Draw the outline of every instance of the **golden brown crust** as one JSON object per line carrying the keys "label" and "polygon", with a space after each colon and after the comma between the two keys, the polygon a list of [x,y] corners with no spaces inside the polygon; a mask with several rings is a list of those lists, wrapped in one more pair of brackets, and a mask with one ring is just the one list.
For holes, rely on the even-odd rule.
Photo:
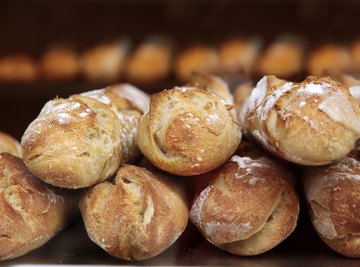
{"label": "golden brown crust", "polygon": [[151,258],[159,254],[172,245],[182,233],[187,225],[188,217],[188,209],[181,195],[176,187],[163,177],[150,172],[143,168],[129,165],[122,165],[119,170],[115,179],[115,184],[105,182],[97,185],[87,191],[83,196],[80,202],[80,208],[89,237],[97,244],[110,254],[116,257],[127,260],[143,260]]}
{"label": "golden brown crust", "polygon": [[254,160],[246,157],[233,156],[226,164],[205,176],[210,176],[210,181],[207,185],[195,199],[190,211],[190,218],[206,239],[218,247],[238,255],[256,255],[264,252],[274,247],[286,238],[295,228],[297,221],[299,209],[299,202],[291,181],[293,177],[288,172],[269,160],[264,158]]}
{"label": "golden brown crust", "polygon": [[15,156],[21,157],[21,149],[20,144],[16,139],[4,132],[1,132],[0,130],[0,153],[2,152],[6,152],[10,153]]}
{"label": "golden brown crust", "polygon": [[215,49],[205,46],[197,45],[184,50],[176,57],[174,64],[174,71],[177,78],[181,81],[187,81],[190,77],[193,72],[201,72],[215,74],[219,69],[219,60],[218,55]]}
{"label": "golden brown crust", "polygon": [[157,167],[173,174],[188,176],[206,172],[219,166],[225,162],[235,151],[241,139],[240,127],[234,122],[232,117],[221,99],[209,92],[195,88],[182,87],[163,91],[153,95],[152,94],[149,112],[144,115],[140,121],[137,138],[138,145],[143,154]]}
{"label": "golden brown crust", "polygon": [[358,215],[360,212],[360,162],[352,158],[347,157],[335,163],[327,166],[311,169],[306,176],[305,185],[305,194],[309,207],[310,215],[315,229],[326,244],[336,251],[344,256],[358,258],[360,257],[360,220]]}
{"label": "golden brown crust", "polygon": [[0,156],[0,251],[0,260],[6,260],[21,256],[32,250],[37,248],[44,244],[58,232],[68,224],[69,209],[67,201],[61,194],[46,186],[42,183],[27,170],[21,159],[6,153],[1,153]]}
{"label": "golden brown crust", "polygon": [[247,135],[254,138],[275,155],[296,163],[306,165],[323,165],[343,157],[350,152],[360,135],[360,110],[354,99],[347,88],[329,78],[318,78],[310,76],[300,84],[280,80],[273,76],[264,76],[253,91],[246,105],[241,112],[241,121]]}
{"label": "golden brown crust", "polygon": [[79,60],[78,54],[72,49],[64,47],[54,47],[43,54],[40,60],[40,69],[42,77],[48,80],[67,81],[71,80],[76,78],[80,71]]}

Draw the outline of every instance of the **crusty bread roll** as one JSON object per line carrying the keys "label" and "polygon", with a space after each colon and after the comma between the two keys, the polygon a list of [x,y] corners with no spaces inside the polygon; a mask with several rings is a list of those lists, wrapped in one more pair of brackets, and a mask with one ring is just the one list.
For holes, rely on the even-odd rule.
{"label": "crusty bread roll", "polygon": [[122,165],[118,171],[114,183],[104,182],[94,186],[83,195],[79,205],[88,235],[98,245],[111,255],[126,260],[145,260],[154,257],[162,252],[175,242],[185,229],[188,221],[188,209],[179,188],[164,177],[139,167],[128,165]]}
{"label": "crusty bread roll", "polygon": [[308,74],[312,75],[319,76],[329,73],[336,72],[344,72],[350,70],[351,66],[351,58],[348,50],[346,47],[334,44],[329,43],[318,47],[309,53],[306,59],[305,68]]}
{"label": "crusty bread roll", "polygon": [[219,71],[220,65],[219,58],[216,50],[210,47],[205,46],[201,45],[195,45],[184,50],[179,53],[175,59],[174,66],[174,71],[177,79],[184,82],[189,79],[193,72],[200,72],[213,74]]}
{"label": "crusty bread roll", "polygon": [[127,79],[131,82],[143,84],[148,83],[153,83],[161,81],[167,79],[171,71],[172,65],[173,50],[170,42],[162,38],[152,38],[140,44],[132,53],[127,60],[125,68],[125,75]]}
{"label": "crusty bread roll", "polygon": [[201,174],[217,167],[224,163],[235,151],[241,139],[241,135],[240,128],[227,108],[228,106],[224,101],[209,91],[193,87],[175,87],[174,89],[166,90],[151,96],[150,107],[149,111],[143,116],[140,122],[137,137],[137,141],[141,151],[156,167],[173,174],[187,176]]}
{"label": "crusty bread roll", "polygon": [[79,57],[75,50],[65,47],[58,46],[50,49],[43,54],[40,60],[39,65],[42,77],[47,80],[62,81],[69,81],[75,79],[79,73],[80,69],[79,61]]}
{"label": "crusty bread roll", "polygon": [[301,73],[303,65],[304,51],[303,44],[298,40],[294,38],[281,38],[275,41],[268,46],[260,57],[257,66],[257,73],[261,75],[273,75],[278,76],[282,78],[288,78],[300,73]]}
{"label": "crusty bread roll", "polygon": [[220,45],[218,51],[222,70],[226,73],[235,74],[243,73],[248,75],[252,72],[261,46],[261,41],[257,38],[244,38],[238,37],[227,40]]}
{"label": "crusty bread roll", "polygon": [[0,261],[11,259],[21,256],[39,247],[45,243],[68,224],[71,213],[71,205],[61,192],[45,185],[28,171],[20,158],[7,153],[1,153],[0,156]]}
{"label": "crusty bread roll", "polygon": [[24,54],[13,54],[0,58],[0,82],[18,82],[22,83],[33,82],[37,80],[39,76],[39,68],[37,62],[31,56]]}
{"label": "crusty bread roll", "polygon": [[290,173],[267,158],[252,159],[247,157],[241,157],[234,155],[226,164],[215,170],[197,178],[203,184],[207,180],[205,186],[200,186],[201,191],[195,199],[190,211],[190,219],[208,241],[220,248],[236,255],[256,255],[268,251],[277,245],[290,235],[296,226],[299,212],[299,201],[293,186],[294,179]]}
{"label": "crusty bread roll", "polygon": [[331,73],[331,75],[330,77],[335,80],[338,81],[347,87],[348,87],[350,92],[357,102],[359,105],[360,103],[360,80],[356,79],[356,78],[349,74],[341,73]]}
{"label": "crusty bread roll", "polygon": [[68,188],[80,188],[87,187],[104,180],[116,172],[121,162],[131,161],[136,157],[137,151],[135,140],[138,122],[142,113],[117,91],[123,92],[122,85],[118,85],[95,91],[72,96],[67,99],[58,98],[48,102],[44,107],[38,117],[29,125],[22,138],[21,142],[24,161],[31,172],[48,183],[56,186]]}
{"label": "crusty bread roll", "polygon": [[129,48],[129,42],[125,40],[119,40],[121,41],[101,44],[89,49],[82,54],[80,60],[80,65],[81,71],[84,77],[88,80],[94,82],[113,82],[118,81],[122,74],[124,70],[125,63]]}
{"label": "crusty bread roll", "polygon": [[309,77],[301,83],[294,83],[278,79],[274,76],[265,76],[258,83],[240,114],[242,125],[247,135],[254,138],[275,155],[289,161],[304,165],[324,165],[341,158],[350,152],[360,135],[360,109],[346,87],[328,78]]}
{"label": "crusty bread roll", "polygon": [[359,219],[360,207],[360,162],[353,158],[346,157],[335,163],[330,165],[310,169],[306,176],[304,188],[305,194],[309,207],[312,222],[315,229],[323,241],[331,248],[344,256],[356,258],[360,258],[360,223]]}
{"label": "crusty bread roll", "polygon": [[21,150],[20,143],[14,138],[8,134],[0,131],[0,153],[3,152],[7,152],[15,156],[21,157]]}

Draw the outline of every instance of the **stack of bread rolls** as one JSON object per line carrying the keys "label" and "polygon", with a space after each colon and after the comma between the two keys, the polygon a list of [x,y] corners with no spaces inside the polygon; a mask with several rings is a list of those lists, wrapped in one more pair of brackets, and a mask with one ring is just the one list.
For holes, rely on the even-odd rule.
{"label": "stack of bread rolls", "polygon": [[[251,83],[239,86],[234,98],[226,82],[219,77],[203,73],[192,73],[184,85],[161,91],[150,96],[130,84],[119,84],[62,98],[57,98],[47,102],[37,118],[28,126],[21,140],[22,159],[5,154],[4,158],[15,159],[26,179],[34,179],[51,195],[68,188],[80,197],[78,204],[86,230],[90,239],[110,255],[125,260],[147,260],[160,254],[174,244],[186,229],[189,218],[206,240],[221,249],[236,255],[247,256],[261,254],[277,246],[293,232],[297,224],[299,213],[299,198],[295,189],[296,180],[302,178],[298,173],[292,173],[292,166],[297,165],[304,171],[305,191],[314,227],[329,246],[345,256],[360,257],[358,242],[358,188],[359,146],[356,142],[360,136],[360,112],[358,104],[346,85],[328,78],[312,76],[300,83],[290,82],[271,76],[264,76],[252,90]],[[3,188],[10,188],[17,183],[6,177],[15,173],[2,166],[5,178]],[[20,248],[10,252],[4,252],[3,259],[24,254],[29,250]],[[20,209],[28,216],[33,211],[28,205]],[[57,202],[47,197],[49,207],[53,209],[65,207],[53,207]],[[6,224],[13,221],[4,214],[0,218]],[[53,233],[65,225],[59,223],[49,231]],[[49,238],[45,238],[28,247],[35,248]],[[10,234],[0,232],[0,237],[9,238]]]}

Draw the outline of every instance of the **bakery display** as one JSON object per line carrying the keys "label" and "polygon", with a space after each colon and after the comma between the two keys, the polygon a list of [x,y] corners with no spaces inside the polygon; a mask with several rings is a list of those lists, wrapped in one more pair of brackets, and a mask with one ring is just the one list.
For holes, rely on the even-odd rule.
{"label": "bakery display", "polygon": [[[57,98],[46,103],[39,115],[28,127],[22,137],[21,143],[24,162],[31,172],[48,183],[56,186],[75,189],[91,186],[108,178],[115,173],[121,162],[131,161],[136,157],[137,149],[135,142],[138,121],[143,113],[130,101],[116,92],[123,90],[123,85],[118,85],[95,91],[74,95],[66,99]],[[133,87],[125,89],[136,91],[140,89]]]}
{"label": "bakery display", "polygon": [[103,182],[89,189],[82,197],[80,203],[80,208],[87,232],[92,241],[114,257],[126,260],[144,260],[152,258],[161,253],[173,244],[184,231],[188,221],[188,208],[183,198],[180,188],[172,181],[160,175],[139,167],[128,165],[121,165],[113,182]]}
{"label": "bakery display", "polygon": [[137,136],[137,141],[141,151],[156,167],[173,174],[185,176],[189,176],[204,173],[222,165],[236,150],[241,138],[240,128],[229,111],[231,108],[226,102],[213,93],[210,86],[208,91],[200,87],[175,87],[175,88],[157,93],[151,96],[149,111],[143,116],[139,124]]}
{"label": "bakery display", "polygon": [[346,157],[335,163],[323,167],[311,168],[306,175],[304,188],[306,199],[308,203],[311,220],[316,231],[324,242],[335,251],[347,257],[356,258],[360,257],[359,245],[360,225],[359,219],[360,197],[360,182],[359,178],[360,172],[360,162],[354,158]]}
{"label": "bakery display", "polygon": [[257,255],[265,252],[276,246],[292,233],[296,226],[299,212],[299,201],[294,188],[294,177],[285,169],[266,158],[252,159],[248,157],[242,157],[234,155],[226,164],[207,174],[198,178],[200,184],[205,184],[195,198],[190,211],[190,219],[209,242],[222,249],[234,254],[244,256]]}
{"label": "bakery display", "polygon": [[275,155],[289,161],[304,165],[324,165],[340,159],[347,155],[354,146],[355,142],[360,136],[360,108],[346,86],[325,77],[320,78],[311,76],[299,84],[279,79],[274,76],[265,76],[258,83],[252,92],[240,115],[245,134],[258,141],[262,146]]}
{"label": "bakery display", "polygon": [[0,153],[0,261],[12,259],[23,255],[43,245],[53,237],[70,223],[70,217],[73,211],[73,204],[66,196],[64,192],[48,186],[43,183],[29,172],[20,158],[7,153]]}
{"label": "bakery display", "polygon": [[9,153],[15,156],[21,157],[21,149],[19,141],[10,135],[4,132],[0,131],[0,153],[5,152]]}

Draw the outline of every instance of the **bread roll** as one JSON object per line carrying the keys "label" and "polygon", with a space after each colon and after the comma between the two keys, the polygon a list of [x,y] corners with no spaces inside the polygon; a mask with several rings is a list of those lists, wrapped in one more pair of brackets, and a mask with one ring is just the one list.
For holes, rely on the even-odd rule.
{"label": "bread roll", "polygon": [[360,69],[360,39],[357,39],[351,44],[350,49],[350,53],[352,64],[352,71],[356,73],[359,73]]}
{"label": "bread roll", "polygon": [[39,247],[44,244],[68,224],[71,211],[68,201],[61,192],[44,185],[41,181],[31,174],[26,168],[21,159],[10,154],[1,152],[0,157],[0,261],[11,259],[21,256]]}
{"label": "bread roll", "polygon": [[122,74],[124,70],[125,62],[128,52],[129,48],[129,43],[125,40],[121,40],[116,42],[102,44],[94,47],[84,52],[81,56],[80,63],[81,71],[85,78],[86,79],[93,82],[111,82],[118,81]]}
{"label": "bread roll", "polygon": [[352,158],[346,157],[335,163],[327,166],[314,168],[310,169],[305,180],[305,194],[309,207],[312,222],[315,229],[323,241],[331,248],[344,256],[356,258],[360,258],[360,223],[359,219],[360,207],[360,175],[360,162]]}
{"label": "bread roll", "polygon": [[304,53],[304,49],[302,43],[296,39],[286,38],[282,38],[275,41],[268,46],[260,57],[257,66],[257,73],[261,75],[273,75],[278,76],[282,78],[288,78],[293,76],[302,72],[303,64]]}
{"label": "bread roll", "polygon": [[80,69],[80,63],[78,54],[72,49],[58,46],[50,49],[43,54],[40,60],[40,70],[43,78],[47,80],[58,81],[67,81],[74,80],[78,76]]}
{"label": "bread roll", "polygon": [[219,70],[220,64],[218,55],[216,50],[210,47],[200,45],[196,45],[188,48],[180,52],[177,56],[174,63],[174,71],[177,79],[184,82],[188,80],[193,72],[200,72],[214,74]]}
{"label": "bread roll", "polygon": [[357,102],[359,105],[360,103],[360,80],[356,79],[356,78],[349,74],[341,73],[332,73],[331,76],[333,79],[338,81],[347,87],[348,87],[350,92]]}
{"label": "bread roll", "polygon": [[235,122],[229,111],[225,102],[211,92],[194,87],[175,87],[174,89],[168,90],[152,95],[150,103],[150,109],[142,118],[140,122],[137,137],[137,141],[141,151],[156,167],[173,174],[185,176],[189,176],[204,173],[221,165],[234,153],[241,139],[240,127]]}
{"label": "bread roll", "polygon": [[260,39],[254,38],[242,38],[238,37],[227,40],[221,44],[218,50],[222,70],[227,73],[234,74],[245,73],[243,74],[249,75],[253,70],[256,60],[258,56],[261,45]]}
{"label": "bread roll", "polygon": [[0,58],[0,82],[17,82],[24,83],[33,82],[37,80],[39,75],[39,70],[37,62],[31,57],[25,54],[13,54],[15,55],[10,55]]}
{"label": "bread roll", "polygon": [[87,232],[91,240],[115,257],[126,260],[145,260],[154,257],[162,252],[175,242],[185,229],[188,219],[188,209],[178,188],[163,177],[139,167],[128,165],[122,165],[117,174],[114,183],[104,182],[97,185],[88,190],[82,197],[79,205]]}
{"label": "bread roll", "polygon": [[58,98],[48,102],[44,107],[37,118],[29,125],[21,140],[24,162],[31,172],[48,183],[56,186],[68,188],[80,188],[87,187],[104,180],[116,172],[121,162],[131,161],[136,157],[137,151],[135,140],[138,122],[142,113],[129,101],[121,96],[122,86],[118,85],[95,91],[72,96],[67,99]]}
{"label": "bread roll", "polygon": [[15,156],[21,157],[21,149],[20,144],[16,139],[4,132],[1,132],[0,130],[0,153],[3,152],[7,152]]}
{"label": "bread roll", "polygon": [[125,75],[129,81],[142,84],[149,83],[153,83],[161,81],[167,79],[171,71],[172,63],[173,51],[172,46],[169,41],[159,38],[148,40],[139,45],[128,58],[125,69]]}
{"label": "bread roll", "polygon": [[241,121],[247,135],[257,140],[262,146],[275,155],[292,162],[304,165],[323,165],[339,159],[349,153],[354,146],[355,142],[360,136],[360,109],[346,87],[328,78],[317,78],[311,76],[301,83],[294,83],[278,79],[274,76],[265,76],[258,83],[251,95],[248,102],[241,112]]}
{"label": "bread roll", "polygon": [[216,246],[233,254],[247,256],[261,254],[276,246],[292,233],[296,226],[299,212],[299,201],[294,189],[294,179],[290,173],[266,158],[253,159],[246,157],[233,156],[226,164],[217,169],[198,178],[202,184],[207,179],[206,185],[195,199],[190,211],[190,219],[208,241]]}
{"label": "bread roll", "polygon": [[237,118],[240,122],[240,118],[239,116],[242,109],[248,99],[249,98],[254,87],[254,85],[252,81],[247,82],[243,83],[242,83],[237,86],[233,93],[234,98],[234,102],[235,108],[237,114]]}
{"label": "bread roll", "polygon": [[308,74],[313,75],[319,76],[330,73],[335,72],[344,72],[350,70],[351,66],[351,60],[349,52],[345,47],[338,45],[329,43],[324,45],[320,46],[312,51],[307,57],[305,67]]}

